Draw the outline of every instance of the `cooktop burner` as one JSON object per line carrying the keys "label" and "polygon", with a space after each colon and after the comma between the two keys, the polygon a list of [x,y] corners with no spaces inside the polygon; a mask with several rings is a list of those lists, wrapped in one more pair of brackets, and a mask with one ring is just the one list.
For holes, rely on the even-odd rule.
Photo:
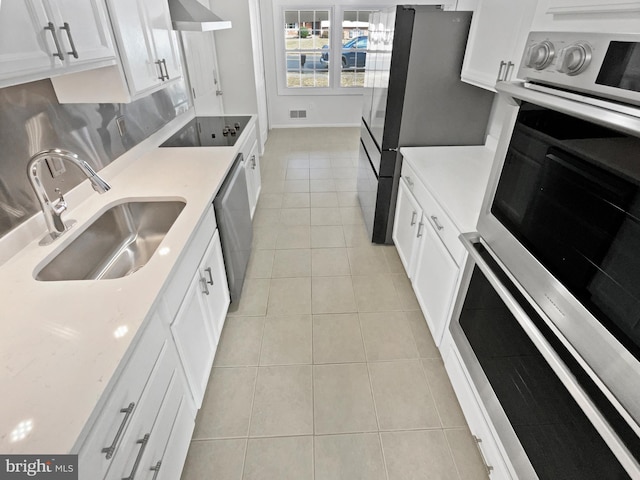
{"label": "cooktop burner", "polygon": [[163,147],[188,147],[233,146],[250,120],[250,116],[211,116],[209,117],[196,117],[189,122],[160,146]]}

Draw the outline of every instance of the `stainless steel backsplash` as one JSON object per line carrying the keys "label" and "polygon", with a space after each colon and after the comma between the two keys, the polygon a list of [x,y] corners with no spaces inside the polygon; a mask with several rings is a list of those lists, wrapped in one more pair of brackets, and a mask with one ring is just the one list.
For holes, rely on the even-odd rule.
{"label": "stainless steel backsplash", "polygon": [[[129,104],[59,104],[50,81],[44,80],[0,89],[0,238],[39,211],[40,206],[27,178],[27,165],[31,156],[45,149],[62,147],[75,153],[99,170],[155,132],[176,117],[181,108],[189,105],[190,100],[184,81],[179,81],[160,91]],[[86,178],[81,173],[71,166],[60,176],[46,180],[48,189],[58,187],[64,194]],[[121,136],[116,121],[120,117],[124,117],[125,130]]]}

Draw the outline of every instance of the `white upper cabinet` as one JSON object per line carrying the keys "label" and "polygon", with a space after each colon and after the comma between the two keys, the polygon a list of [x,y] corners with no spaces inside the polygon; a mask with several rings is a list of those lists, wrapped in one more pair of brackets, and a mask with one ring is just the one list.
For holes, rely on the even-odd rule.
{"label": "white upper cabinet", "polygon": [[496,82],[515,79],[517,71],[536,6],[537,0],[479,0],[477,8],[474,12],[461,73],[462,80],[480,87],[494,91]]}
{"label": "white upper cabinet", "polygon": [[539,0],[534,18],[532,30],[541,31],[555,31],[619,33],[628,33],[640,31],[640,1],[618,1],[614,2],[603,0]]}
{"label": "white upper cabinet", "polygon": [[106,0],[120,56],[120,65],[52,79],[53,86],[60,103],[127,103],[150,94],[163,88],[173,81],[182,77],[182,66],[177,35],[172,29],[167,0]]}
{"label": "white upper cabinet", "polygon": [[72,72],[116,64],[115,50],[109,31],[109,26],[104,3],[99,0],[2,0],[0,8],[0,87],[18,84]]}
{"label": "white upper cabinet", "polygon": [[112,16],[113,26],[121,53],[122,66],[133,97],[142,96],[163,87],[165,82],[182,77],[181,64],[176,34],[172,28],[167,2],[155,0],[108,0],[109,9]]}

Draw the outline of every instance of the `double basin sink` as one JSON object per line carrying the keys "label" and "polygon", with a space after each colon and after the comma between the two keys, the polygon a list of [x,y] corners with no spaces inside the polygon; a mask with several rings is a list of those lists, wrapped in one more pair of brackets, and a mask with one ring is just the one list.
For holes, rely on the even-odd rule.
{"label": "double basin sink", "polygon": [[185,201],[130,201],[117,204],[105,211],[35,274],[35,279],[41,281],[58,281],[120,278],[132,274],[147,264],[185,206]]}

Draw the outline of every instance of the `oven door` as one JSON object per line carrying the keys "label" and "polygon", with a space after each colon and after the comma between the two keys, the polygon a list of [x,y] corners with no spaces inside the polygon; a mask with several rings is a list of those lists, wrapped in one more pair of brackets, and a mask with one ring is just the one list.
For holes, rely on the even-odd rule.
{"label": "oven door", "polygon": [[626,422],[616,411],[568,350],[558,339],[540,309],[532,303],[525,290],[518,284],[477,234],[465,234],[460,237],[469,255],[449,332],[470,379],[508,457],[518,479],[555,479],[562,478],[586,480],[640,478],[639,460],[630,452],[640,455],[640,440]]}
{"label": "oven door", "polygon": [[519,106],[504,129],[497,150],[492,183],[486,195],[478,224],[478,232],[510,274],[518,281],[547,319],[550,328],[639,437],[640,434],[640,277],[640,118],[557,96],[531,90],[517,84],[498,84],[501,95]]}

